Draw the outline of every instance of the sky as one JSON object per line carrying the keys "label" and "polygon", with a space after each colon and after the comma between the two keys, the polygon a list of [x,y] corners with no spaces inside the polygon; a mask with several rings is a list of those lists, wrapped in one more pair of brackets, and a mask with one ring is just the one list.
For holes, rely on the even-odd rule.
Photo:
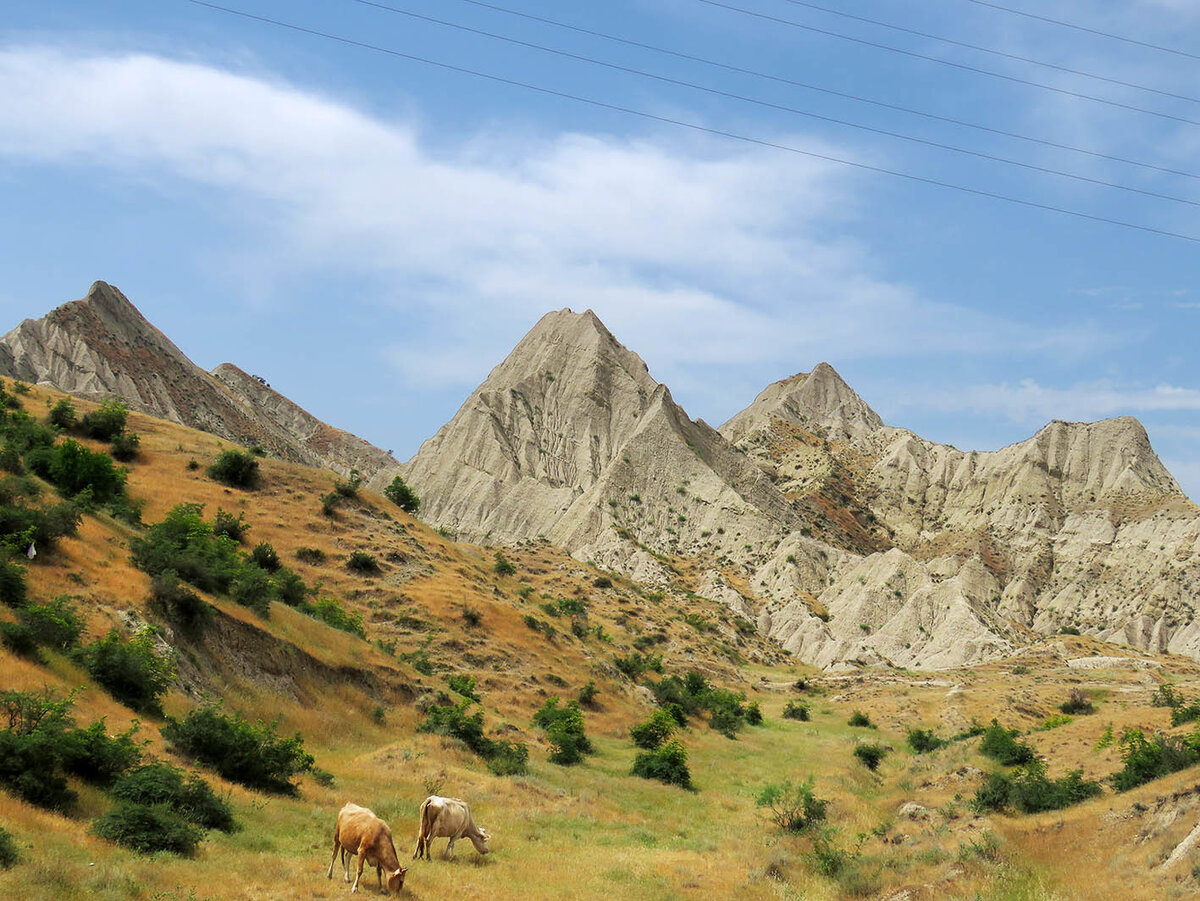
{"label": "sky", "polygon": [[591,308],[692,416],[719,426],[769,383],[828,361],[887,422],[963,449],[990,450],[1026,438],[1048,422],[1135,415],[1190,498],[1200,493],[1200,51],[1200,5],[1190,0],[719,0],[290,0],[55,0],[9,0],[0,19],[0,332],[85,294],[95,279],[111,282],[201,367],[233,361],[321,418],[408,459],[547,310]]}

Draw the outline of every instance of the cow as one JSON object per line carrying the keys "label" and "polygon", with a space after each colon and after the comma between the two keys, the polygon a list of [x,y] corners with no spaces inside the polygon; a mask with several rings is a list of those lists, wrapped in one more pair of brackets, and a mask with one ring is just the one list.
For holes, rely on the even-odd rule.
{"label": "cow", "polygon": [[338,814],[333,837],[333,853],[327,877],[332,878],[334,865],[340,850],[345,873],[345,882],[350,882],[349,867],[350,856],[358,855],[357,874],[351,892],[356,894],[365,864],[376,867],[379,890],[383,890],[382,873],[384,869],[389,871],[386,890],[389,895],[402,889],[407,868],[400,867],[394,845],[390,828],[370,810],[348,802]]}
{"label": "cow", "polygon": [[418,839],[413,858],[431,860],[430,845],[432,838],[449,837],[446,855],[449,859],[454,859],[454,844],[457,839],[465,837],[470,840],[478,853],[482,855],[489,852],[489,835],[485,830],[475,825],[468,804],[460,799],[430,796],[421,805]]}

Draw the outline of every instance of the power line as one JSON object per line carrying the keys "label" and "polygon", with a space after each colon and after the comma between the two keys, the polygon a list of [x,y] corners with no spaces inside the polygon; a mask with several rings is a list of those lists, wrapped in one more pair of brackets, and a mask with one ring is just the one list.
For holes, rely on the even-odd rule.
{"label": "power line", "polygon": [[1200,244],[1200,237],[1180,233],[1033,201],[851,160],[644,111],[457,65],[427,58],[220,5],[204,0],[183,0],[191,4],[351,46],[527,90],[698,132],[894,177],[1031,208]]}
{"label": "power line", "polygon": [[971,50],[985,53],[1070,74],[1081,76],[1124,87],[1135,89],[1193,103],[1200,103],[1197,98],[1065,66],[951,38],[846,12],[803,0],[784,0],[794,5],[845,18]]}
{"label": "power line", "polygon": [[357,3],[418,20],[531,49],[680,87],[842,126],[1028,170],[1193,206],[1200,206],[1200,202],[1168,194],[1130,186],[1052,168],[892,131],[739,94],[618,64],[512,37],[396,7],[374,0],[353,0]]}
{"label": "power line", "polygon": [[985,0],[966,0],[978,5],[1068,28],[1146,48],[1168,53],[1183,57],[1200,60],[1200,55],[1177,49],[1139,40],[1066,21],[1052,18],[1005,6]]}
{"label": "power line", "polygon": [[851,93],[836,90],[770,73],[743,67],[600,31],[591,29],[478,0],[458,0],[464,3],[566,30],[742,74],[929,119],[1040,145],[1182,177],[1200,179],[1200,174],[1185,171],[1074,146],[917,109]]}
{"label": "power line", "polygon": [[961,63],[951,61],[882,43],[847,35],[715,0],[694,0],[701,3],[714,7],[866,46],[934,63],[1056,93],[1190,125],[1200,125],[1199,121],[1063,88]]}

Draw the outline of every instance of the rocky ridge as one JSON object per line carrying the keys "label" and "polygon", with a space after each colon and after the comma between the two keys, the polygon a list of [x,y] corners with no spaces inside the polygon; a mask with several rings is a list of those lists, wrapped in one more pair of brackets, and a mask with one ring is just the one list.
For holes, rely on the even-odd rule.
{"label": "rocky ridge", "polygon": [[350,434],[324,424],[276,392],[231,364],[223,364],[210,374],[192,362],[116,288],[98,280],[83,299],[63,304],[38,320],[26,320],[0,339],[0,375],[50,386],[89,399],[122,398],[132,409],[209,432],[238,443],[256,443],[282,459],[328,468],[347,476],[354,467],[368,476],[396,462],[389,454]]}

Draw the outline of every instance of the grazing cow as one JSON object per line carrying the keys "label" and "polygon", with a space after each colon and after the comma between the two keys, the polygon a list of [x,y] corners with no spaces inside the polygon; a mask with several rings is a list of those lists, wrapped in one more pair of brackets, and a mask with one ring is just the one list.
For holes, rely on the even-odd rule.
{"label": "grazing cow", "polygon": [[334,864],[340,850],[345,873],[345,881],[350,883],[349,868],[349,858],[358,854],[357,874],[351,893],[357,892],[365,863],[376,868],[379,888],[383,889],[382,871],[386,868],[389,872],[386,891],[390,894],[402,890],[407,868],[400,867],[389,827],[370,810],[348,802],[338,814],[333,837],[333,853],[327,877],[332,878]]}
{"label": "grazing cow", "polygon": [[485,830],[475,825],[468,804],[460,799],[430,796],[421,804],[418,840],[414,860],[423,857],[431,861],[430,845],[432,838],[449,837],[446,856],[454,860],[454,844],[457,839],[465,837],[470,840],[478,853],[487,855],[489,838]]}

